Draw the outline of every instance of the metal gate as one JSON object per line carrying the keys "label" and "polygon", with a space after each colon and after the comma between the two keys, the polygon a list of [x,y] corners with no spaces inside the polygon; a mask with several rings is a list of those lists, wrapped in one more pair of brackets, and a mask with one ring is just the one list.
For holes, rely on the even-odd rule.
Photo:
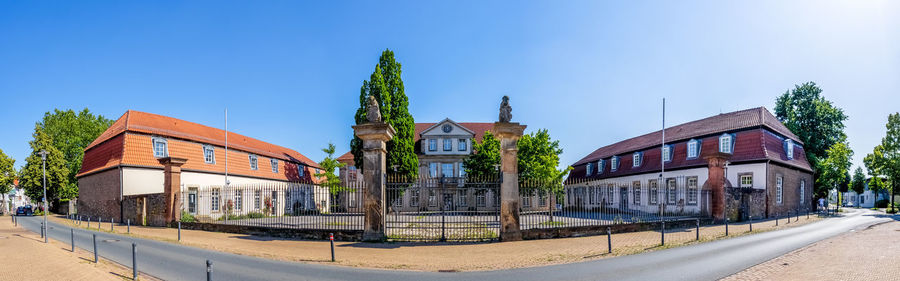
{"label": "metal gate", "polygon": [[385,227],[388,241],[490,241],[499,239],[499,191],[500,181],[494,178],[452,177],[425,177],[410,179],[400,176],[388,176],[386,184],[387,215],[385,221]]}

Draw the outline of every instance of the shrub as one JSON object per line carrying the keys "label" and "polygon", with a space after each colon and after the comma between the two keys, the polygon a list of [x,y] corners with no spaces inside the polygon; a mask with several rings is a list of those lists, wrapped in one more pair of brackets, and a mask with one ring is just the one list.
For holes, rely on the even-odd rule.
{"label": "shrub", "polygon": [[888,205],[889,201],[887,199],[883,199],[881,200],[877,200],[875,203],[875,207],[878,208],[884,208],[888,207]]}
{"label": "shrub", "polygon": [[181,219],[182,222],[195,222],[197,221],[195,217],[191,214],[188,212],[184,210],[182,210]]}
{"label": "shrub", "polygon": [[259,212],[250,212],[245,216],[248,218],[263,218],[268,217],[264,214]]}

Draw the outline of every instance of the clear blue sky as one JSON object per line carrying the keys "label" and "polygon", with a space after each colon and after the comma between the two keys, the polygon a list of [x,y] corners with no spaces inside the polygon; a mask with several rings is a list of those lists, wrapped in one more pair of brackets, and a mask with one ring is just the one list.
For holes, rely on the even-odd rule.
{"label": "clear blue sky", "polygon": [[419,122],[435,122],[447,117],[461,122],[495,121],[501,95],[510,95],[514,118],[533,129],[545,128],[564,145],[563,164],[571,164],[600,146],[660,129],[660,99],[667,97],[669,124],[681,123],[719,113],[761,106],[773,109],[776,96],[802,82],[815,81],[824,89],[824,95],[851,116],[846,125],[856,165],[881,140],[887,115],[900,109],[900,1],[710,1],[706,2],[580,1],[509,2],[463,1],[358,2],[324,6],[284,1],[154,1],[150,2],[30,1],[0,2],[0,82],[2,133],[0,148],[23,166],[34,123],[53,108],[86,108],[114,120],[131,108],[222,128],[224,107],[229,109],[229,130],[297,150],[318,161],[325,155],[319,150],[331,140],[341,153],[347,150],[361,83],[371,74],[381,51],[390,47],[403,65],[403,77],[413,116]]}

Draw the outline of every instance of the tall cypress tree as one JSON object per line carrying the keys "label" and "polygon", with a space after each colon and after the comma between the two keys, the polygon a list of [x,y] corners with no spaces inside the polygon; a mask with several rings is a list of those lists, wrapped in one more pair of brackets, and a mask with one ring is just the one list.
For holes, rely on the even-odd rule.
{"label": "tall cypress tree", "polygon": [[[355,124],[362,124],[367,122],[367,96],[373,96],[378,101],[383,121],[393,127],[396,131],[394,138],[387,143],[387,156],[386,163],[390,171],[395,167],[398,173],[412,178],[418,176],[418,159],[414,149],[415,122],[408,110],[409,102],[404,90],[403,82],[401,78],[401,64],[396,61],[392,50],[386,49],[381,55],[373,73],[368,80],[363,82],[360,92],[360,106],[355,114]],[[351,143],[351,151],[355,159],[355,164],[359,169],[363,169],[362,141],[355,135]]]}

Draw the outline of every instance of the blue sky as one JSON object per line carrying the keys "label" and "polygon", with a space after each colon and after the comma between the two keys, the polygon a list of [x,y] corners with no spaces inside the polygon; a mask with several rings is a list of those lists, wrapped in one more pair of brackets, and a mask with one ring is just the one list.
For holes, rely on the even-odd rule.
{"label": "blue sky", "polygon": [[856,165],[882,139],[887,115],[900,109],[900,2],[876,1],[580,1],[508,2],[476,1],[343,2],[337,5],[291,1],[226,2],[212,1],[93,2],[89,1],[5,1],[0,4],[0,89],[2,132],[0,148],[23,166],[34,123],[53,108],[86,108],[114,120],[130,109],[166,115],[215,127],[223,127],[223,108],[229,109],[229,130],[297,150],[318,161],[325,155],[319,149],[334,141],[341,153],[348,150],[361,82],[371,74],[381,51],[390,47],[403,65],[403,78],[412,113],[417,122],[435,122],[447,117],[460,122],[490,122],[495,120],[501,95],[510,95],[514,119],[534,129],[545,128],[564,146],[563,164],[570,164],[603,145],[660,129],[660,99],[667,98],[667,122],[672,125],[726,112],[760,106],[773,110],[775,97],[801,82],[816,81],[826,96],[849,115],[847,130]]}

